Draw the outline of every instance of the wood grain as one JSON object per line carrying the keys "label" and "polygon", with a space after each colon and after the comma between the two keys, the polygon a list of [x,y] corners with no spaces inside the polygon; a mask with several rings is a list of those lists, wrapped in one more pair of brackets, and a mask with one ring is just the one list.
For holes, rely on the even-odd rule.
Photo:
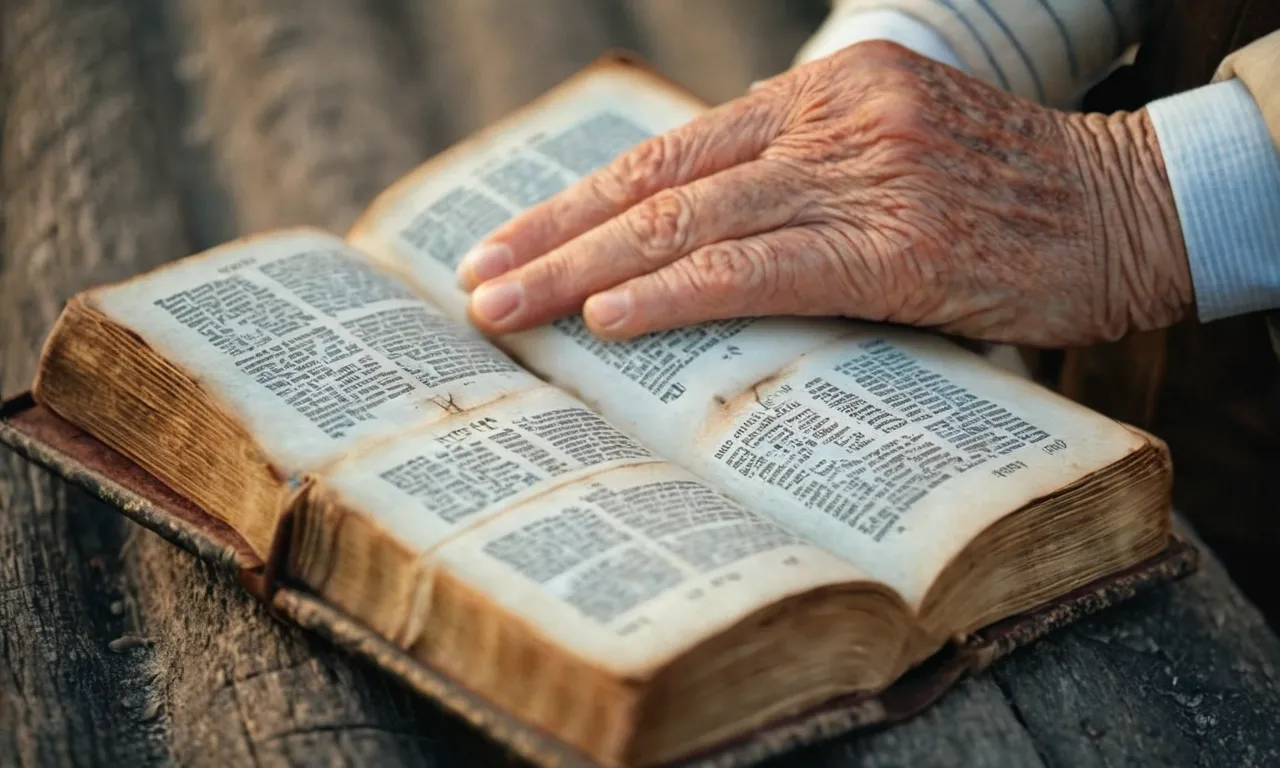
{"label": "wood grain", "polygon": [[[16,390],[29,382],[40,341],[68,294],[92,282],[113,278],[161,261],[184,248],[178,217],[150,154],[140,150],[156,143],[156,127],[145,118],[146,95],[132,57],[132,17],[108,3],[12,2],[0,5],[0,67],[5,119],[0,147],[4,266],[0,303],[4,308],[1,389]],[[150,646],[123,648],[118,638],[137,635],[128,605],[137,588],[125,575],[121,555],[128,528],[117,515],[6,452],[0,460],[0,682],[0,757],[27,765],[154,763],[164,759],[165,726],[156,709],[155,669]]]}
{"label": "wood grain", "polygon": [[[711,100],[730,98],[752,80],[781,69],[821,14],[813,5],[715,0],[672,2],[406,0],[6,0],[0,8],[0,338],[0,385],[9,393],[27,386],[41,342],[66,297],[82,287],[133,273],[242,232],[302,222],[342,230],[382,186],[441,147],[532,97],[610,46],[634,48]],[[316,639],[276,623],[229,582],[106,508],[6,452],[0,455],[0,763],[25,765],[506,764],[508,758],[456,720]],[[1200,575],[1038,643],[965,684],[924,715],[896,728],[806,750],[773,765],[1263,765],[1280,761],[1280,644],[1211,559]]]}

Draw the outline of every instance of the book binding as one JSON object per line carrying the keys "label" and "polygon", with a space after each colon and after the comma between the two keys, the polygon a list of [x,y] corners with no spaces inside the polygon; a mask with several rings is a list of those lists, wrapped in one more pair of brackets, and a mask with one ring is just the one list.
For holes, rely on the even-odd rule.
{"label": "book binding", "polygon": [[[233,572],[239,585],[265,604],[278,619],[326,637],[336,645],[367,660],[420,694],[439,703],[530,762],[549,768],[574,768],[594,765],[586,757],[538,729],[526,725],[306,591],[276,579],[287,520],[279,528],[270,562],[263,562],[230,527],[204,512],[128,459],[36,402],[28,392],[0,403],[0,443],[117,508],[121,513],[177,546]],[[867,728],[899,722],[929,707],[965,676],[980,671],[1012,651],[1088,615],[1127,600],[1158,585],[1184,577],[1197,569],[1198,550],[1176,534],[1160,554],[1141,564],[1099,580],[1033,612],[1002,620],[943,650],[881,693],[844,696],[808,711],[784,718],[680,762],[680,767],[739,768],[805,746]]]}

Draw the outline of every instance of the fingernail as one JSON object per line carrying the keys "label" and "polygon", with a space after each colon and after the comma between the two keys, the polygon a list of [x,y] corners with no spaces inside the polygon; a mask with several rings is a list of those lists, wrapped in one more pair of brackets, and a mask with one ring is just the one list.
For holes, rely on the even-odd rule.
{"label": "fingernail", "polygon": [[475,315],[489,323],[498,323],[512,315],[522,305],[523,295],[523,288],[517,281],[482,284],[472,295],[472,310]]}
{"label": "fingernail", "polygon": [[590,323],[601,329],[611,329],[621,324],[632,314],[632,300],[629,292],[622,290],[595,295],[588,300],[584,309]]}
{"label": "fingernail", "polygon": [[484,244],[468,252],[459,264],[457,272],[464,284],[477,285],[500,275],[510,270],[513,263],[513,254],[509,246],[502,244]]}

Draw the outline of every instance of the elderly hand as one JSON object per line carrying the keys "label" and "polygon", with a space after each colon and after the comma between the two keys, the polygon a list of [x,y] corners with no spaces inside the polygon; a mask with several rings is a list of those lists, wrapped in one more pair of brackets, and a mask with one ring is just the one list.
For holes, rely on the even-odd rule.
{"label": "elderly hand", "polygon": [[505,224],[459,265],[459,282],[472,293],[469,314],[480,330],[496,334],[522,330],[581,310],[591,331],[613,340],[712,319],[767,315],[836,315],[931,327],[974,339],[1045,346],[1085,344],[1171,324],[1187,312],[1193,301],[1190,274],[1172,197],[1153,129],[1144,112],[1105,116],[1066,113],[1042,108],[891,43],[861,43],[766,81],[744,96],[623,154],[608,166]]}

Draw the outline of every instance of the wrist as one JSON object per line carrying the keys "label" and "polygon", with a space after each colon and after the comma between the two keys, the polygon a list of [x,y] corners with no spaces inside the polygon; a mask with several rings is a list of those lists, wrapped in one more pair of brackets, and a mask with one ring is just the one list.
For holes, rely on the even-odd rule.
{"label": "wrist", "polygon": [[1086,192],[1094,264],[1105,277],[1106,313],[1100,335],[1111,341],[1127,333],[1168,327],[1189,314],[1194,306],[1194,291],[1187,253],[1173,193],[1155,131],[1146,110],[1111,114],[1071,114],[1066,116],[1066,136],[1076,156]]}

